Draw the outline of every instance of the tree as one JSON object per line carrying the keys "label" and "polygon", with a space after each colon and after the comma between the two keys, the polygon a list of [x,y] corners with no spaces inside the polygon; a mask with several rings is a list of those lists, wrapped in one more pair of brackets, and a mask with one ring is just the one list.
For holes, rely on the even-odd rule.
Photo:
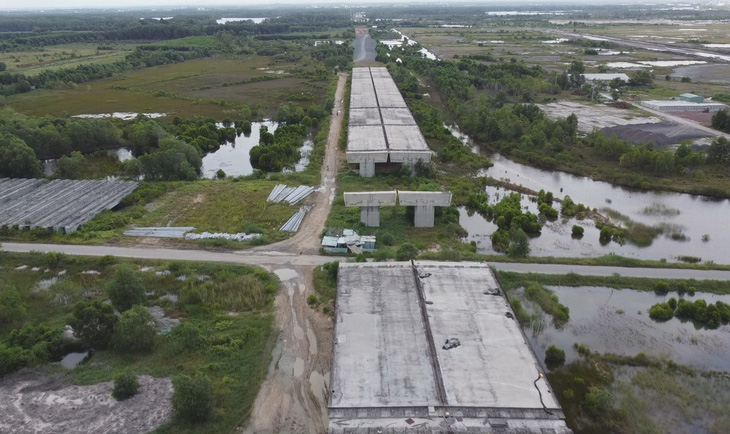
{"label": "tree", "polygon": [[527,235],[524,230],[518,227],[512,227],[509,234],[510,238],[510,244],[508,254],[508,256],[513,257],[526,257],[529,252],[529,240]]}
{"label": "tree", "polygon": [[82,340],[85,345],[91,348],[100,349],[108,347],[111,342],[118,319],[112,307],[99,301],[89,302],[90,303],[78,302],[75,306],[73,312],[73,318],[71,325],[74,330],[74,335]]}
{"label": "tree", "polygon": [[14,135],[2,135],[0,138],[0,177],[32,178],[42,176],[42,170],[41,165],[36,156],[35,151],[27,145],[25,141]]}
{"label": "tree", "polygon": [[556,367],[560,366],[564,364],[566,359],[565,356],[565,351],[555,345],[551,345],[546,351],[545,362],[548,367],[552,369]]}
{"label": "tree", "polygon": [[418,254],[418,249],[414,245],[409,243],[405,243],[398,248],[396,255],[397,260],[402,261],[408,261],[416,258]]}
{"label": "tree", "polygon": [[198,373],[192,376],[181,374],[173,377],[172,381],[174,389],[172,400],[173,408],[177,417],[191,423],[197,423],[205,421],[211,416],[213,408],[213,388],[211,380],[207,376]]}
{"label": "tree", "polygon": [[727,110],[720,110],[714,114],[711,119],[711,126],[717,130],[726,131],[730,128],[730,118],[728,115]]}
{"label": "tree", "polygon": [[69,156],[65,156],[61,157],[58,168],[56,169],[55,174],[57,177],[65,179],[79,179],[85,163],[85,157],[79,151],[75,151]]}
{"label": "tree", "polygon": [[118,311],[123,312],[129,309],[136,304],[144,304],[146,301],[146,291],[141,277],[139,273],[132,269],[129,265],[122,264],[115,267],[115,274],[108,286],[108,293],[113,305]]}
{"label": "tree", "polygon": [[637,70],[630,78],[630,84],[637,86],[650,86],[653,80],[653,76],[650,71],[644,70]]}
{"label": "tree", "polygon": [[14,286],[8,285],[1,289],[0,290],[0,324],[18,321],[26,314],[26,307],[21,294]]}
{"label": "tree", "polygon": [[137,393],[139,386],[137,375],[130,372],[125,372],[115,376],[113,384],[112,397],[119,401],[132,397]]}
{"label": "tree", "polygon": [[146,180],[158,181],[163,180],[175,181],[178,180],[194,180],[199,177],[202,164],[202,159],[198,150],[192,145],[180,140],[172,138],[164,138],[159,140],[159,149],[153,153],[143,155],[139,158],[140,164]]}
{"label": "tree", "polygon": [[204,341],[197,326],[187,321],[185,321],[171,329],[169,333],[166,336],[169,343],[169,348],[173,353],[178,354],[188,351],[194,351],[199,349],[204,345]]}
{"label": "tree", "polygon": [[150,352],[154,347],[156,335],[156,321],[145,306],[136,305],[129,310],[125,311],[117,326],[114,339],[115,343],[115,348],[121,351],[140,353]]}

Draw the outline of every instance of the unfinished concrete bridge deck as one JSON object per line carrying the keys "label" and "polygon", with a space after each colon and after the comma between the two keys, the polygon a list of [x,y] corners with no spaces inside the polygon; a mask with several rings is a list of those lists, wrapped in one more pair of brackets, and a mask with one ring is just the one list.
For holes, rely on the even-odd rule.
{"label": "unfinished concrete bridge deck", "polygon": [[[490,269],[486,264],[468,263],[447,263],[424,261],[413,266],[409,263],[369,264],[341,263],[339,271],[334,354],[329,411],[331,433],[420,432],[537,432],[570,433],[564,422],[564,416],[519,326]],[[442,347],[451,338],[458,338],[460,345],[449,349]]]}
{"label": "unfinished concrete bridge deck", "polygon": [[348,163],[359,163],[361,177],[374,177],[376,163],[391,162],[412,165],[419,161],[429,162],[432,154],[426,141],[399,90],[386,68],[382,67],[362,67],[353,69],[352,75],[348,132],[347,159]]}

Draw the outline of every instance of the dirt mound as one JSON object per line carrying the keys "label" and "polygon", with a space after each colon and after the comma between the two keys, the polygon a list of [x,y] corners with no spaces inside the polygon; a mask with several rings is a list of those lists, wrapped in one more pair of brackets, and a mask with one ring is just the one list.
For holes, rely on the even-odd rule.
{"label": "dirt mound", "polygon": [[666,148],[671,145],[677,144],[684,140],[691,140],[709,136],[709,134],[701,130],[673,122],[661,122],[657,123],[652,123],[628,125],[623,125],[603,128],[602,132],[609,137],[614,134],[619,138],[625,140],[630,141],[634,144],[645,143],[650,141],[654,143],[655,148],[661,149]]}
{"label": "dirt mound", "polygon": [[168,378],[139,377],[140,388],[137,395],[124,401],[118,402],[111,397],[112,383],[107,382],[89,386],[71,386],[59,376],[49,376],[36,372],[24,372],[6,377],[0,381],[0,412],[0,433],[22,434],[27,433],[136,433],[152,431],[170,421],[172,414],[171,400],[173,389],[171,382]]}

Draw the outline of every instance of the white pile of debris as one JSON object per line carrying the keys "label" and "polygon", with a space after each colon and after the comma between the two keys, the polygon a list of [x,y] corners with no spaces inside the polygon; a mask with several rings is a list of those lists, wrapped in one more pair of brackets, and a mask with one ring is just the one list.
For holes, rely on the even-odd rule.
{"label": "white pile of debris", "polygon": [[219,239],[223,239],[235,241],[248,241],[259,238],[263,235],[259,233],[254,233],[250,234],[242,233],[231,234],[227,233],[214,233],[204,232],[199,234],[197,233],[188,233],[185,235],[185,239],[192,240],[200,240]]}
{"label": "white pile of debris", "polygon": [[294,205],[315,191],[314,187],[307,186],[291,187],[281,184],[275,186],[267,200],[269,202],[278,203],[282,201],[287,201],[289,204]]}

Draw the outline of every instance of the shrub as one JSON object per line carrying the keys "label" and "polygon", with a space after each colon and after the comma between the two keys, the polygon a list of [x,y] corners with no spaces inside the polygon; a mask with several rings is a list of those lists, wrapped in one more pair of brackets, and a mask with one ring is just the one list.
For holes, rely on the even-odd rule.
{"label": "shrub", "polygon": [[318,298],[315,294],[311,294],[307,297],[307,301],[308,305],[313,306],[317,304],[318,302]]}
{"label": "shrub", "polygon": [[70,325],[73,327],[75,336],[81,339],[84,344],[91,348],[100,349],[106,348],[112,340],[115,327],[118,321],[113,309],[110,305],[101,303],[100,301],[95,301],[90,303],[78,302],[73,309],[73,319]]}
{"label": "shrub", "polygon": [[25,314],[26,310],[26,307],[21,294],[14,286],[9,285],[4,288],[0,288],[0,324],[5,323],[10,323],[16,321],[20,321]]}
{"label": "shrub", "polygon": [[670,319],[674,316],[674,311],[668,303],[659,303],[652,306],[649,310],[649,314],[650,318],[659,321],[666,321]]}
{"label": "shrub", "polygon": [[126,311],[136,304],[144,304],[146,301],[146,292],[140,274],[132,269],[129,265],[123,264],[115,267],[115,274],[108,286],[109,296],[114,307],[121,312]]}
{"label": "shrub", "polygon": [[113,383],[112,397],[119,401],[130,398],[137,393],[139,385],[137,375],[130,372],[125,372],[116,376]]}
{"label": "shrub", "polygon": [[172,382],[174,387],[174,391],[172,401],[173,408],[177,417],[187,422],[194,423],[202,422],[208,419],[212,413],[213,407],[213,388],[211,380],[206,375],[198,374],[191,376],[182,374],[173,377]]}
{"label": "shrub", "polygon": [[669,290],[669,284],[665,281],[662,280],[657,282],[656,283],[654,287],[655,292],[660,293],[667,293]]}
{"label": "shrub", "polygon": [[416,258],[418,253],[418,249],[413,245],[409,243],[406,243],[398,248],[397,252],[396,257],[398,261],[408,261]]}
{"label": "shrub", "polygon": [[610,393],[604,389],[595,387],[591,387],[585,397],[584,404],[589,414],[594,417],[597,417],[604,413],[611,408],[613,399]]}
{"label": "shrub", "polygon": [[554,345],[551,345],[546,351],[545,361],[546,365],[552,369],[559,366],[563,365],[565,362],[565,351],[561,349]]}
{"label": "shrub", "polygon": [[573,225],[572,228],[572,236],[576,238],[581,238],[584,234],[584,228],[578,225]]}
{"label": "shrub", "polygon": [[227,175],[226,174],[222,169],[218,169],[217,173],[216,171],[216,176],[217,178],[222,180],[226,178]]}
{"label": "shrub", "polygon": [[119,350],[140,353],[150,352],[154,347],[156,335],[156,322],[154,318],[144,306],[136,305],[125,312],[118,324],[115,336],[115,347]]}
{"label": "shrub", "polygon": [[358,253],[355,258],[355,262],[362,263],[367,262],[367,258],[366,257],[363,253]]}
{"label": "shrub", "polygon": [[174,355],[188,351],[194,351],[204,346],[204,341],[202,336],[198,327],[188,321],[185,321],[171,329],[166,337],[169,343],[169,348]]}

